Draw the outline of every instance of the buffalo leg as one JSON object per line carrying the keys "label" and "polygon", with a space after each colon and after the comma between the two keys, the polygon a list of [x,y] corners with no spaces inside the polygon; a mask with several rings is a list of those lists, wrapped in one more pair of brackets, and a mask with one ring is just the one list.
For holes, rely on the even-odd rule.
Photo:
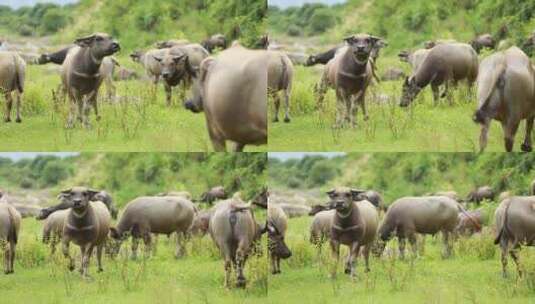
{"label": "buffalo leg", "polygon": [[12,102],[13,102],[12,98],[11,93],[7,92],[5,93],[6,105],[5,122],[11,122],[11,116]]}
{"label": "buffalo leg", "polygon": [[319,83],[316,85],[317,101],[317,105],[318,109],[322,109],[325,97],[325,95],[327,91],[327,81],[326,77],[328,77],[324,74],[321,79]]}
{"label": "buffalo leg", "polygon": [[[98,107],[97,93],[95,92],[93,93],[92,93],[91,97],[88,98],[89,102],[93,107],[95,114],[97,122],[98,121],[100,121],[101,117],[99,114]],[[86,118],[89,119],[89,117]]]}
{"label": "buffalo leg", "polygon": [[207,124],[209,136],[211,140],[213,147],[216,152],[225,152],[226,150],[226,146],[225,139],[224,139],[213,131],[210,127],[210,124],[207,120]]}
{"label": "buffalo leg", "polygon": [[102,253],[104,245],[104,241],[102,244],[97,245],[96,251],[97,249],[97,272],[101,272],[103,271],[102,262]]}
{"label": "buffalo leg", "polygon": [[[91,99],[93,98],[88,96],[82,98],[82,106],[83,112],[82,121],[83,125],[86,129],[90,129],[91,127],[90,120],[89,122],[89,117],[91,109],[91,102],[90,97]],[[96,102],[94,106],[96,110]]]}
{"label": "buffalo leg", "polygon": [[10,264],[10,254],[11,256],[9,245],[6,244],[4,250],[4,272],[5,274],[9,274],[10,272],[9,266]]}
{"label": "buffalo leg", "polygon": [[508,121],[507,123],[503,124],[502,125],[504,132],[504,139],[505,149],[507,152],[511,152],[513,148],[514,142],[514,137],[517,131],[519,124],[519,122]]}
{"label": "buffalo leg", "polygon": [[224,266],[225,270],[225,284],[224,284],[226,288],[230,288],[231,286],[231,281],[230,283],[231,278],[232,266],[232,262],[229,257],[225,257],[225,262]]}
{"label": "buffalo leg", "polygon": [[68,92],[69,106],[69,111],[67,123],[67,128],[73,128],[75,123],[76,117],[77,106],[78,102],[71,91]]}
{"label": "buffalo leg", "polygon": [[417,241],[416,236],[417,235],[413,234],[408,237],[412,252],[413,256],[413,258],[417,258]]}
{"label": "buffalo leg", "polygon": [[405,259],[405,249],[406,241],[404,237],[398,237],[399,249],[400,259],[403,260]]}
{"label": "buffalo leg", "polygon": [[131,256],[133,260],[136,260],[137,258],[137,251],[139,243],[139,239],[136,237],[132,236],[132,243],[131,248],[132,252],[132,256]]}
{"label": "buffalo leg", "polygon": [[480,152],[483,152],[485,149],[487,144],[488,138],[488,133],[490,125],[490,120],[486,118],[483,124],[481,124],[481,128],[479,141],[480,145]]}
{"label": "buffalo leg", "polygon": [[22,94],[21,92],[17,92],[16,95],[17,100],[16,103],[16,122],[18,123],[22,122],[21,115],[21,104]]}
{"label": "buffalo leg", "polygon": [[[363,113],[364,121],[367,121],[369,118],[365,103],[365,91],[362,91],[357,99],[357,103],[360,104],[361,109]],[[356,117],[355,118],[356,120]]]}
{"label": "buffalo leg", "polygon": [[246,259],[246,249],[244,244],[239,244],[236,253],[236,266],[237,280],[237,284],[236,282],[237,287],[244,288],[246,284],[246,280],[244,274],[244,267]]}
{"label": "buffalo leg", "polygon": [[526,120],[526,130],[524,143],[522,144],[521,148],[523,152],[531,152],[532,150],[532,144],[531,135],[533,127],[535,117],[531,117]]}
{"label": "buffalo leg", "polygon": [[284,122],[287,123],[291,121],[289,113],[289,105],[290,93],[290,89],[289,87],[285,89],[283,94],[284,94],[285,111],[285,115]]}
{"label": "buffalo leg", "polygon": [[365,272],[370,272],[369,262],[369,258],[370,254],[371,245],[365,245],[363,249],[363,255],[365,263]]}
{"label": "buffalo leg", "polygon": [[518,275],[520,278],[522,275],[522,273],[519,262],[519,258],[516,249],[511,249],[509,252],[509,253],[515,264],[517,269]]}
{"label": "buffalo leg", "polygon": [[93,245],[89,245],[87,246],[80,247],[84,249],[82,249],[82,266],[81,270],[83,278],[84,277],[88,277],[89,275],[89,268],[90,260],[93,250],[94,246]]}
{"label": "buffalo leg", "polygon": [[333,265],[333,267],[331,271],[331,275],[334,279],[336,276],[336,270],[339,262],[340,254],[340,244],[338,241],[332,240],[330,241],[332,255],[335,261]]}
{"label": "buffalo leg", "polygon": [[507,276],[507,263],[508,265],[507,255],[509,250],[508,248],[508,244],[503,244],[503,240],[501,245],[500,243],[501,249],[501,256],[502,270],[502,274],[503,278],[506,278]]}
{"label": "buffalo leg", "polygon": [[270,95],[273,100],[274,106],[274,116],[272,122],[277,122],[279,121],[278,114],[279,116],[280,102],[280,98],[279,94],[275,92],[271,92]]}
{"label": "buffalo leg", "polygon": [[68,259],[68,269],[71,271],[73,271],[75,267],[74,266],[74,259],[70,256],[69,249],[69,243],[71,243],[67,240],[68,241],[63,240],[62,243],[62,249],[64,257]]}
{"label": "buffalo leg", "polygon": [[181,231],[177,231],[176,234],[176,245],[175,258],[180,258],[184,256],[184,235]]}
{"label": "buffalo leg", "polygon": [[439,86],[434,84],[431,84],[431,89],[432,89],[434,105],[438,105],[439,99]]}
{"label": "buffalo leg", "polygon": [[241,143],[236,143],[238,142],[234,143],[233,150],[235,152],[242,152],[244,148],[245,145]]}
{"label": "buffalo leg", "polygon": [[451,256],[451,252],[452,250],[451,246],[450,237],[449,239],[450,234],[448,231],[444,231],[442,232],[444,247],[445,251],[443,255],[445,259]]}
{"label": "buffalo leg", "polygon": [[146,257],[147,259],[150,255],[151,250],[152,246],[152,241],[150,232],[147,231],[147,232],[143,234],[144,250],[145,259]]}
{"label": "buffalo leg", "polygon": [[166,82],[164,82],[164,86],[166,94],[166,106],[170,107],[171,105],[172,93],[172,89],[170,85]]}
{"label": "buffalo leg", "polygon": [[[358,259],[359,250],[361,246],[358,242],[354,242],[351,246],[350,251],[348,255],[348,262],[345,269],[346,273],[350,274],[351,278],[355,278],[356,276],[356,268],[355,270],[356,259]],[[349,266],[349,269],[346,268]]]}
{"label": "buffalo leg", "polygon": [[14,273],[14,264],[16,253],[16,243],[12,242],[11,241],[9,245],[10,249],[10,273]]}

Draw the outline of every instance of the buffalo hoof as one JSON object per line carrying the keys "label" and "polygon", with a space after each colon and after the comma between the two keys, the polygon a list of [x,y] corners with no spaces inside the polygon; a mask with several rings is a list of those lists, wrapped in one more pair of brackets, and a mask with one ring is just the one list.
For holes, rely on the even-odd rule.
{"label": "buffalo hoof", "polygon": [[9,118],[5,118],[5,120],[3,120],[7,123],[11,122],[11,119]]}
{"label": "buffalo hoof", "polygon": [[102,273],[104,271],[103,268],[98,268],[97,272],[100,273]]}
{"label": "buffalo hoof", "polygon": [[15,272],[13,270],[9,271],[10,270],[3,272],[7,275],[12,274]]}
{"label": "buffalo hoof", "polygon": [[245,278],[238,278],[237,280],[236,287],[241,288],[245,288],[246,284],[246,282]]}
{"label": "buffalo hoof", "polygon": [[22,121],[22,119],[20,118],[16,118],[16,123],[21,123]]}
{"label": "buffalo hoof", "polygon": [[351,274],[351,269],[350,268],[346,268],[344,271],[345,274]]}
{"label": "buffalo hoof", "polygon": [[285,123],[288,123],[292,120],[288,117],[285,117],[284,120]]}
{"label": "buffalo hoof", "polygon": [[69,271],[74,271],[75,269],[74,265],[69,265],[68,268]]}
{"label": "buffalo hoof", "polygon": [[272,271],[273,276],[274,275],[279,274],[282,272],[279,270],[276,270]]}
{"label": "buffalo hoof", "polygon": [[275,123],[278,122],[279,122],[279,121],[278,117],[276,117],[271,121]]}
{"label": "buffalo hoof", "polygon": [[524,143],[524,144],[521,145],[521,150],[524,152],[532,152],[532,146],[530,145],[528,145]]}

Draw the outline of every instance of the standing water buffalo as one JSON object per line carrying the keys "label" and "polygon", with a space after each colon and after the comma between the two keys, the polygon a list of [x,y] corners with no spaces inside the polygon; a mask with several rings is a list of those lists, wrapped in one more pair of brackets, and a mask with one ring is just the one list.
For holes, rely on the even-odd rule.
{"label": "standing water buffalo", "polygon": [[152,80],[155,86],[158,84],[161,74],[162,69],[160,63],[156,59],[164,56],[167,51],[166,49],[153,49],[145,52],[139,51],[134,51],[130,56],[133,61],[141,64],[144,68],[146,73]]}
{"label": "standing water buffalo", "polygon": [[498,52],[484,59],[480,68],[478,80],[478,96],[479,106],[473,117],[474,122],[481,124],[480,143],[480,150],[484,151],[487,144],[487,138],[491,120],[495,119],[501,122],[504,135],[505,150],[509,152],[513,150],[514,138],[521,120],[526,120],[526,131],[525,138],[520,150],[527,152],[532,151],[532,141],[531,136],[535,115],[535,73],[528,57],[523,51],[516,47],[512,47],[503,52]]}
{"label": "standing water buffalo", "polygon": [[224,35],[222,34],[215,34],[200,43],[209,53],[212,53],[216,48],[225,49],[227,48],[227,41]]}
{"label": "standing water buffalo", "polygon": [[270,257],[271,258],[272,274],[277,274],[281,273],[280,266],[280,260],[289,258],[292,255],[290,250],[285,242],[285,238],[288,222],[287,217],[282,209],[275,204],[269,203],[268,207],[267,224],[266,228],[268,233],[268,245]]}
{"label": "standing water buffalo", "polygon": [[16,91],[16,122],[18,123],[22,122],[20,113],[21,101],[24,90],[25,75],[26,63],[16,52],[0,51],[0,91],[4,93],[6,104],[6,109],[4,121],[7,122],[11,122],[11,112],[13,100],[11,92]]}
{"label": "standing water buffalo", "polygon": [[465,201],[471,203],[469,202],[475,203],[478,205],[484,200],[490,200],[490,201],[494,200],[496,194],[494,190],[489,186],[482,186],[475,189],[468,194]]}
{"label": "standing water buffalo", "polygon": [[369,272],[369,255],[372,244],[376,236],[378,224],[378,214],[374,206],[366,200],[358,201],[358,196],[363,191],[340,187],[327,192],[331,201],[330,206],[337,211],[334,215],[331,230],[331,238],[330,243],[333,255],[336,260],[337,266],[340,256],[340,245],[347,245],[350,251],[346,262],[345,273],[350,274],[353,279],[356,275],[355,260],[358,256],[361,249],[365,260],[365,271]]}
{"label": "standing water buffalo", "polygon": [[484,48],[488,48],[493,49],[496,47],[496,40],[491,36],[493,35],[486,33],[488,34],[483,34],[476,37],[471,41],[470,40],[470,44],[479,55],[480,51]]}
{"label": "standing water buffalo", "polygon": [[97,250],[97,260],[98,272],[103,271],[101,259],[102,259],[102,251],[108,236],[111,219],[110,213],[106,207],[102,202],[98,201],[93,202],[91,199],[98,191],[93,190],[82,187],[75,187],[61,192],[72,206],[68,211],[64,223],[62,239],[62,250],[64,255],[69,261],[68,267],[70,271],[74,270],[74,261],[69,252],[70,241],[81,247],[81,264],[80,271],[83,276],[87,278],[90,259],[95,246]]}
{"label": "standing water buffalo", "polygon": [[287,55],[279,51],[267,51],[269,57],[268,72],[268,91],[274,102],[275,108],[273,122],[278,122],[279,120],[278,116],[280,105],[280,100],[279,91],[284,91],[284,99],[285,113],[284,122],[290,122],[289,109],[289,101],[291,93],[294,69],[291,61]]}
{"label": "standing water buffalo", "polygon": [[323,210],[315,213],[313,220],[310,227],[310,242],[316,246],[320,246],[324,242],[330,238],[332,227],[333,220],[336,212],[336,210]]}
{"label": "standing water buffalo", "polygon": [[235,199],[230,199],[219,203],[216,207],[213,214],[210,219],[209,226],[209,231],[212,238],[224,258],[225,266],[225,287],[231,288],[231,272],[233,267],[237,276],[236,287],[245,287],[246,283],[246,279],[244,275],[244,267],[247,259],[254,247],[254,243],[260,240],[261,236],[265,231],[256,223],[253,212],[250,210],[250,206],[245,205],[241,200]]}
{"label": "standing water buffalo", "polygon": [[386,210],[386,205],[385,207],[384,201],[380,193],[376,191],[372,190],[360,190],[358,191],[363,191],[357,196],[357,200],[366,200],[370,202],[377,210]]}
{"label": "standing water buffalo", "polygon": [[56,246],[61,240],[63,233],[64,225],[66,217],[69,213],[69,209],[64,210],[59,210],[53,213],[47,217],[43,226],[43,235],[42,242],[45,244],[49,244],[51,251],[51,255],[55,254]]}
{"label": "standing water buffalo", "polygon": [[404,197],[397,200],[389,207],[378,233],[382,241],[382,249],[384,249],[386,242],[392,238],[393,234],[398,238],[400,256],[403,260],[405,256],[405,242],[408,237],[415,258],[417,253],[416,242],[416,233],[433,235],[438,232],[442,232],[444,245],[443,257],[448,257],[451,255],[452,245],[450,241],[450,234],[454,232],[458,222],[458,215],[460,208],[459,204],[452,199],[444,196],[426,196],[424,197]]}
{"label": "standing water buffalo", "polygon": [[481,231],[482,227],[482,213],[480,209],[477,210],[462,212],[458,214],[459,220],[458,224],[455,230],[457,234],[468,236]]}
{"label": "standing water buffalo", "polygon": [[128,203],[116,228],[112,227],[110,236],[119,241],[115,250],[117,252],[122,241],[132,235],[132,257],[136,259],[137,255],[138,240],[142,238],[144,242],[146,253],[151,249],[151,233],[169,235],[176,232],[176,245],[175,258],[182,257],[185,253],[184,243],[195,214],[194,205],[188,200],[180,197],[164,196],[157,196],[155,197],[139,197]]}
{"label": "standing water buffalo", "polygon": [[183,94],[190,85],[192,76],[199,67],[200,64],[209,54],[200,44],[189,44],[184,46],[177,46],[167,49],[163,56],[153,56],[159,62],[161,69],[161,75],[164,80],[164,85],[166,93],[166,105],[171,106],[172,88],[182,83],[183,87]]}
{"label": "standing water buffalo", "polygon": [[417,70],[413,71],[412,75],[406,78],[403,86],[400,106],[405,107],[409,105],[416,97],[422,89],[429,85],[432,87],[434,103],[437,104],[439,97],[439,86],[445,84],[445,89],[441,96],[446,97],[450,84],[456,85],[458,81],[466,78],[469,88],[476,79],[478,74],[478,61],[477,54],[470,45],[462,43],[447,43],[437,45],[431,49]]}
{"label": "standing water buffalo", "polygon": [[497,237],[495,239],[494,243],[500,245],[501,249],[502,273],[505,278],[507,275],[507,254],[509,253],[517,267],[518,273],[521,277],[522,273],[519,264],[518,251],[522,245],[529,246],[535,246],[535,196],[514,196],[501,202],[495,212]]}
{"label": "standing water buffalo", "polygon": [[94,195],[92,200],[96,201],[100,201],[105,204],[111,215],[113,219],[117,219],[117,217],[118,211],[113,202],[111,195],[107,192],[103,190],[100,191]]}
{"label": "standing water buffalo", "polygon": [[98,90],[104,78],[100,71],[101,64],[104,58],[113,54],[120,50],[120,45],[107,34],[101,33],[97,33],[86,37],[80,38],[75,41],[76,46],[69,50],[62,67],[62,80],[64,88],[67,92],[71,105],[67,126],[70,128],[74,126],[75,116],[83,123],[84,127],[89,128],[90,126],[89,118],[90,106],[93,106],[98,121],[99,119],[97,100]]}
{"label": "standing water buffalo", "polygon": [[318,105],[321,106],[328,87],[335,89],[337,100],[337,110],[335,127],[342,127],[343,123],[348,123],[352,127],[356,127],[356,116],[359,105],[362,109],[365,121],[368,117],[365,105],[365,94],[372,77],[372,64],[369,58],[372,50],[380,39],[380,38],[365,34],[358,34],[344,39],[348,45],[338,50],[334,57],[326,66],[318,88]]}
{"label": "standing water buffalo", "polygon": [[[49,217],[53,213],[57,211],[62,210],[68,209],[72,207],[72,202],[68,198],[68,194],[61,192],[57,198],[60,202],[59,204],[45,208],[41,209],[36,219],[43,220]],[[114,204],[110,194],[105,191],[99,191],[90,197],[90,200],[95,201],[99,201],[103,203],[113,217],[114,213],[117,217],[117,210]]]}
{"label": "standing water buffalo", "polygon": [[21,221],[21,216],[17,210],[12,206],[5,202],[0,202],[0,241],[5,245],[4,252],[4,273],[9,274],[14,273],[14,264],[17,244]]}
{"label": "standing water buffalo", "polygon": [[186,102],[185,107],[194,112],[205,111],[208,132],[215,151],[225,151],[227,139],[235,143],[234,151],[242,151],[246,144],[262,145],[267,143],[267,72],[268,56],[266,51],[256,51],[243,48],[239,44],[219,53],[217,58],[206,58],[201,64],[199,73],[194,77],[193,98]]}

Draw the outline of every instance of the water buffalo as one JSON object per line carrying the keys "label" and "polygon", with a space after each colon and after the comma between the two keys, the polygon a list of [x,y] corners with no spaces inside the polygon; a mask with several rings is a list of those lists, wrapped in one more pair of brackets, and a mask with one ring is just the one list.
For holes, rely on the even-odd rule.
{"label": "water buffalo", "polygon": [[221,202],[216,205],[214,212],[210,219],[209,226],[209,231],[212,239],[220,251],[224,259],[225,271],[225,287],[231,288],[231,272],[234,267],[237,276],[236,287],[245,287],[246,283],[246,279],[244,275],[244,269],[246,261],[251,252],[254,247],[254,243],[260,240],[262,234],[266,232],[265,228],[263,229],[256,223],[254,215],[249,206],[245,205],[242,201],[234,199],[231,199]]}
{"label": "water buffalo", "polygon": [[21,216],[15,208],[9,204],[5,202],[0,202],[0,241],[4,243],[4,274],[10,274],[14,273],[14,265],[16,250],[21,222]]}
{"label": "water buffalo", "polygon": [[323,210],[325,211],[320,211],[315,214],[312,222],[310,226],[310,242],[315,245],[319,246],[330,238],[333,220],[336,212],[335,210]]}
{"label": "water buffalo", "polygon": [[414,73],[416,72],[431,50],[427,49],[419,49],[417,50],[412,52],[406,51],[402,51],[397,55],[400,59],[400,61],[406,62],[410,64],[413,72]]}
{"label": "water buffalo", "polygon": [[527,152],[532,151],[532,142],[531,135],[535,114],[535,73],[528,57],[523,51],[516,47],[512,47],[503,52],[499,52],[485,58],[481,64],[478,80],[478,108],[473,117],[473,121],[481,125],[480,140],[480,152],[486,148],[489,128],[492,119],[500,121],[503,129],[505,150],[509,152],[513,150],[514,138],[521,120],[526,120],[526,132],[524,141],[520,150]]}
{"label": "water buffalo", "polygon": [[268,241],[268,245],[271,262],[272,274],[277,274],[281,273],[280,266],[280,260],[289,258],[291,256],[291,252],[286,243],[285,238],[288,222],[287,216],[281,208],[276,204],[270,203],[268,206],[267,223]]}
{"label": "water buffalo", "polygon": [[205,111],[209,135],[215,151],[226,151],[226,140],[235,142],[234,151],[242,151],[245,145],[250,144],[259,145],[267,143],[267,74],[268,55],[266,51],[249,50],[239,45],[236,45],[219,53],[217,58],[207,58],[201,64],[199,73],[194,77],[193,98],[186,102],[185,107],[194,112]]}
{"label": "water buffalo", "polygon": [[273,122],[278,122],[279,120],[278,116],[280,105],[280,100],[279,91],[283,91],[284,97],[285,115],[284,122],[290,122],[289,109],[289,105],[293,79],[294,70],[292,62],[285,53],[278,51],[267,51],[269,59],[268,68],[268,92],[274,102],[274,113]]}
{"label": "water buffalo", "polygon": [[59,210],[53,213],[47,217],[43,226],[43,235],[42,242],[45,244],[50,244],[51,254],[52,255],[54,254],[56,249],[56,245],[60,242],[62,238],[65,220],[69,213],[69,209],[64,210]]}
{"label": "water buffalo", "polygon": [[[60,202],[56,205],[41,209],[39,213],[35,218],[39,220],[43,220],[49,217],[53,213],[57,211],[62,210],[68,209],[72,207],[72,201],[68,200],[68,194],[61,192],[57,198]],[[114,204],[110,194],[105,191],[99,191],[90,197],[90,200],[95,201],[101,201],[107,208],[111,215],[115,214],[116,217],[118,212]]]}
{"label": "water buffalo", "polygon": [[358,191],[363,191],[357,196],[357,200],[366,200],[370,202],[377,210],[386,210],[386,205],[385,207],[384,201],[381,194],[379,192],[372,190],[360,190]]}
{"label": "water buffalo", "polygon": [[470,88],[478,76],[478,61],[477,54],[470,45],[462,43],[446,43],[437,45],[431,49],[417,70],[413,71],[412,75],[406,78],[403,86],[400,107],[406,107],[414,100],[421,90],[428,85],[432,87],[434,103],[437,104],[439,97],[439,86],[445,84],[445,89],[441,96],[445,97],[448,92],[450,84],[456,85],[458,81],[466,79]]}
{"label": "water buffalo", "polygon": [[223,34],[216,34],[214,35],[213,35],[201,42],[201,45],[210,53],[212,53],[216,48],[225,49],[227,48],[227,40]]}
{"label": "water buffalo", "polygon": [[197,236],[201,237],[203,236],[208,232],[210,219],[214,211],[214,208],[212,208],[207,210],[203,210],[195,214],[190,230],[190,232],[193,236]]}
{"label": "water buffalo", "polygon": [[325,66],[324,72],[318,88],[318,106],[322,106],[324,97],[329,87],[333,88],[336,92],[337,100],[336,122],[334,127],[342,127],[346,122],[352,127],[356,127],[356,116],[359,105],[363,112],[364,120],[368,120],[368,116],[365,105],[365,96],[366,90],[371,81],[372,75],[372,64],[370,60],[370,54],[377,43],[381,39],[367,34],[358,34],[345,39],[347,45],[342,48],[336,53],[334,58]]}
{"label": "water buffalo", "polygon": [[468,211],[459,213],[458,218],[459,216],[459,221],[457,226],[455,232],[461,235],[468,236],[481,231],[482,225],[482,214],[481,210],[476,210],[472,211]]}
{"label": "water buffalo", "polygon": [[6,102],[6,109],[4,121],[7,122],[11,122],[11,113],[13,100],[11,92],[16,91],[16,122],[18,123],[22,122],[20,113],[21,109],[22,95],[24,91],[25,74],[26,64],[22,58],[15,52],[4,51],[0,51],[0,89],[4,94]]}
{"label": "water buffalo", "polygon": [[496,47],[496,42],[492,35],[487,33],[487,34],[478,35],[478,36],[473,39],[470,43],[470,44],[479,55],[480,51],[484,48],[488,48],[493,49]]}
{"label": "water buffalo", "polygon": [[182,83],[183,87],[183,94],[188,89],[191,84],[192,75],[194,75],[200,64],[209,54],[200,44],[189,44],[184,46],[175,46],[166,50],[163,56],[155,56],[154,58],[160,63],[161,69],[161,75],[164,80],[164,86],[166,93],[166,105],[171,106],[172,88]]}
{"label": "water buffalo", "polygon": [[61,76],[64,89],[67,93],[71,104],[67,127],[73,128],[76,116],[83,123],[84,127],[89,128],[90,126],[89,118],[90,106],[93,106],[97,120],[101,119],[98,113],[97,97],[99,88],[104,78],[100,71],[102,61],[106,56],[110,56],[120,50],[118,42],[112,39],[112,37],[104,33],[97,33],[86,37],[80,38],[75,41],[76,46],[70,49],[62,65],[62,72]]}
{"label": "water buffalo", "polygon": [[416,244],[416,233],[433,235],[438,232],[442,232],[444,245],[443,257],[448,257],[451,255],[452,245],[450,241],[450,234],[454,232],[458,222],[458,214],[460,210],[459,204],[451,198],[443,196],[425,196],[423,197],[404,197],[395,201],[389,207],[379,230],[379,234],[382,241],[381,247],[384,249],[386,242],[392,238],[393,234],[398,238],[400,256],[403,260],[405,256],[405,242],[408,238],[415,258],[417,253]]}
{"label": "water buffalo", "polygon": [[139,51],[134,51],[130,56],[133,61],[139,63],[144,67],[146,73],[152,80],[154,85],[158,84],[161,74],[162,68],[160,64],[155,58],[163,58],[163,57],[167,51],[166,49],[153,49],[145,52]]}
{"label": "water buffalo", "polygon": [[471,191],[467,196],[465,200],[466,202],[471,203],[469,202],[475,203],[478,205],[484,200],[488,200],[493,201],[495,197],[496,194],[492,187],[488,186],[481,186]]}
{"label": "water buffalo", "polygon": [[169,235],[176,232],[176,245],[175,258],[181,258],[185,253],[184,244],[195,214],[194,205],[188,200],[180,197],[166,196],[156,196],[154,197],[138,197],[128,203],[116,227],[111,228],[111,237],[118,241],[115,251],[117,251],[121,243],[130,236],[132,237],[132,258],[137,258],[138,239],[142,238],[147,252],[151,249],[151,234],[164,234]]}
{"label": "water buffalo", "polygon": [[83,187],[74,187],[61,192],[65,197],[65,199],[71,206],[65,219],[62,236],[62,249],[64,256],[69,260],[68,269],[74,271],[74,261],[69,252],[70,241],[81,247],[81,264],[80,271],[82,275],[87,278],[90,259],[95,246],[97,250],[97,262],[98,272],[103,271],[102,264],[102,251],[106,242],[111,222],[111,217],[109,212],[105,205],[99,201],[91,201],[92,197],[99,192],[94,190]]}
{"label": "water buffalo", "polygon": [[437,40],[429,40],[424,42],[424,45],[425,49],[431,49],[438,45],[452,43],[457,43],[457,41],[453,39],[439,39]]}
{"label": "water buffalo", "polygon": [[189,40],[185,39],[170,39],[172,40],[160,41],[155,44],[157,49],[161,49],[170,48],[176,46],[182,46],[187,45],[191,43]]}
{"label": "water buffalo", "polygon": [[351,249],[346,262],[345,271],[346,274],[350,274],[353,279],[356,275],[355,266],[355,260],[358,256],[361,249],[365,260],[365,271],[369,272],[369,255],[371,246],[375,239],[379,220],[376,208],[369,202],[365,200],[357,201],[359,195],[363,191],[343,187],[339,187],[327,192],[330,199],[330,207],[336,210],[332,222],[330,243],[333,256],[338,263],[340,256],[340,245],[346,245]]}
{"label": "water buffalo", "polygon": [[522,274],[519,263],[518,251],[522,245],[529,246],[535,246],[535,196],[513,196],[501,202],[495,212],[496,228],[497,235],[494,242],[495,244],[499,244],[501,249],[502,273],[505,278],[507,275],[507,254],[509,253],[516,265],[520,277]]}
{"label": "water buffalo", "polygon": [[211,205],[214,201],[219,200],[227,199],[228,198],[228,194],[223,186],[217,186],[213,187],[207,191],[201,194],[200,201],[203,202],[207,203]]}

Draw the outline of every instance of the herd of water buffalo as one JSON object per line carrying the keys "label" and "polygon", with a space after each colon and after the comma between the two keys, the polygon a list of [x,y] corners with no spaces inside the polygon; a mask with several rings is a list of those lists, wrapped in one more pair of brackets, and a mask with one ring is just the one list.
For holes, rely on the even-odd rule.
{"label": "herd of water buffalo", "polygon": [[[82,187],[74,187],[60,192],[57,205],[40,210],[36,218],[43,221],[43,242],[50,245],[53,255],[57,244],[61,242],[63,254],[68,261],[69,270],[74,270],[76,264],[70,254],[69,246],[72,242],[81,249],[80,273],[86,278],[92,253],[96,249],[97,268],[99,272],[103,270],[102,255],[105,249],[112,257],[118,254],[122,242],[132,237],[131,257],[136,259],[139,240],[144,240],[146,256],[150,256],[154,235],[176,233],[176,245],[175,258],[185,256],[185,242],[191,237],[203,237],[208,232],[224,259],[225,287],[232,286],[232,269],[236,273],[236,287],[245,287],[244,267],[248,257],[257,250],[263,233],[268,234],[268,249],[273,274],[281,273],[280,260],[292,257],[292,252],[285,241],[289,217],[309,215],[313,217],[310,228],[310,242],[316,247],[329,239],[334,259],[338,262],[341,244],[349,247],[345,268],[345,273],[356,276],[355,261],[361,253],[365,261],[365,270],[370,272],[369,257],[371,252],[381,257],[388,241],[393,237],[399,238],[399,258],[405,258],[405,241],[409,240],[414,256],[417,256],[417,234],[442,234],[444,243],[443,257],[450,257],[453,239],[460,234],[468,236],[481,231],[484,224],[480,210],[467,211],[467,204],[473,203],[478,206],[483,202],[497,200],[501,201],[495,212],[495,243],[500,245],[502,252],[503,275],[506,275],[507,255],[511,256],[518,267],[518,250],[521,245],[535,246],[535,196],[515,196],[503,191],[499,196],[487,185],[476,189],[462,199],[453,191],[438,192],[418,197],[401,197],[387,207],[377,191],[338,187],[327,192],[328,203],[310,207],[270,202],[268,190],[264,189],[246,204],[237,193],[230,197],[223,187],[215,187],[204,193],[199,200],[193,200],[189,191],[169,192],[135,198],[124,207],[116,224],[112,227],[112,219],[117,219],[119,213],[109,193]],[[21,222],[21,213],[7,201],[0,203],[0,238],[6,241],[4,267],[5,274],[12,273]],[[264,224],[257,222],[253,211],[253,207],[267,210],[267,218]],[[202,201],[209,204],[207,208],[202,208],[193,201]],[[529,189],[532,195],[535,191],[535,180]]]}
{"label": "herd of water buffalo", "polygon": [[[512,151],[515,134],[521,121],[526,119],[526,137],[520,148],[524,151],[532,151],[531,134],[535,112],[535,74],[534,65],[522,50],[506,41],[502,41],[499,45],[489,33],[477,37],[468,43],[464,43],[453,40],[439,40],[426,42],[424,48],[413,51],[403,51],[399,53],[400,60],[409,63],[412,68],[411,75],[405,77],[401,90],[400,106],[405,107],[411,104],[418,94],[427,86],[431,87],[435,104],[442,98],[447,97],[452,104],[452,96],[449,87],[456,87],[459,81],[466,81],[470,90],[477,82],[477,96],[479,104],[477,110],[473,116],[473,120],[481,125],[480,150],[484,150],[487,143],[487,134],[491,120],[495,119],[501,122],[504,131],[505,151]],[[291,53],[287,54],[296,62],[308,66],[319,64],[325,64],[322,76],[316,87],[318,109],[322,106],[327,89],[332,88],[336,94],[336,116],[335,127],[349,126],[355,127],[358,108],[362,110],[364,120],[368,119],[365,100],[365,94],[374,77],[379,82],[376,71],[380,50],[388,45],[384,39],[367,34],[357,34],[344,39],[344,43],[319,54],[309,56],[306,60]],[[289,65],[285,94],[286,112],[288,106],[293,74]],[[396,79],[404,77],[402,70],[393,68],[386,72],[385,79]],[[495,49],[499,50],[479,62],[478,53],[484,48]],[[535,39],[535,31],[526,40],[524,47],[533,47]],[[278,99],[276,99],[274,121],[277,121]],[[285,120],[289,121],[287,112]],[[440,92],[443,85],[444,91]]]}

